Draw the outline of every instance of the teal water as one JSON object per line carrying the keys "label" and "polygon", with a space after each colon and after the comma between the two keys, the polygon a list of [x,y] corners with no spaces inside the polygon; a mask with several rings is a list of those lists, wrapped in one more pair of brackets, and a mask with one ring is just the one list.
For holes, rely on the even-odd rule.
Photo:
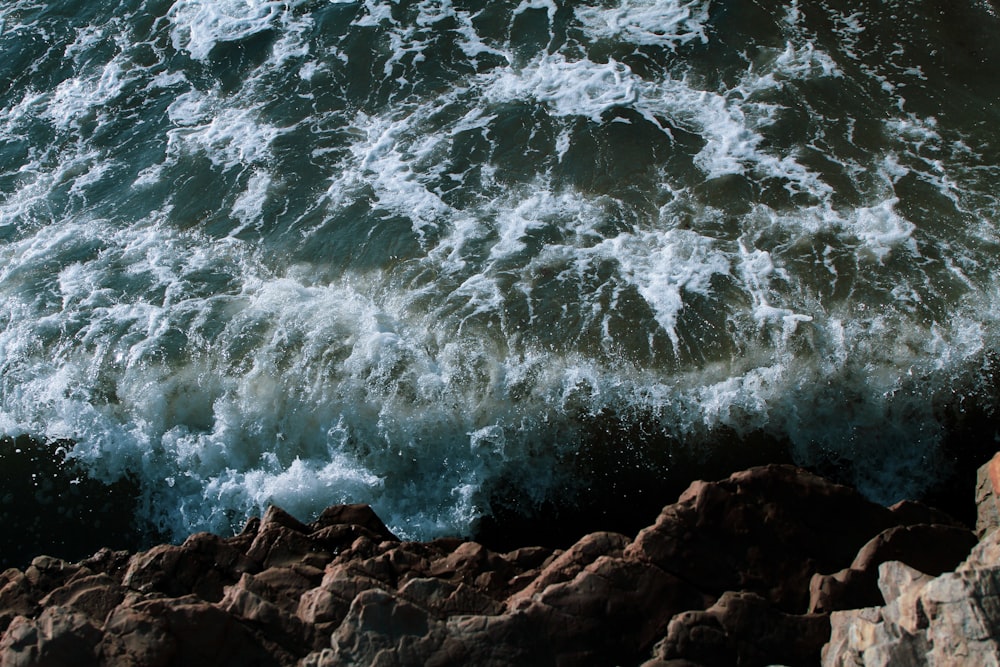
{"label": "teal water", "polygon": [[398,535],[421,538],[470,530],[500,490],[531,505],[592,484],[607,471],[575,462],[596,446],[601,460],[669,468],[673,446],[690,458],[724,433],[728,447],[754,447],[755,433],[779,440],[802,465],[834,465],[873,498],[885,502],[920,494],[942,478],[947,412],[994,405],[992,369],[1000,314],[999,19],[993,2],[670,0],[557,1],[271,0],[6,0],[0,11],[0,433],[75,440],[73,455],[99,479],[135,478],[142,487],[141,519],[179,536],[200,528],[226,532],[271,501],[305,517],[334,502],[370,502]]}

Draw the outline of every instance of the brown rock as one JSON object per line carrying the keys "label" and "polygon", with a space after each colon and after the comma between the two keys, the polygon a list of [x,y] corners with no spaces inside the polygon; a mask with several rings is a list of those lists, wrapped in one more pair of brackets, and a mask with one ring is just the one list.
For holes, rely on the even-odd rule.
{"label": "brown rock", "polygon": [[232,615],[194,596],[187,596],[182,598],[145,600],[132,605],[121,605],[112,612],[105,625],[105,633],[98,650],[103,664],[129,667],[183,667],[193,665],[240,665],[266,667],[280,664],[279,657],[268,651],[254,635]]}
{"label": "brown rock", "polygon": [[73,580],[61,587],[54,590],[40,601],[41,606],[47,608],[55,606],[64,607],[81,613],[98,626],[102,625],[109,612],[125,599],[125,591],[112,577],[102,573]]}
{"label": "brown rock", "polygon": [[785,665],[814,665],[819,661],[821,649],[829,637],[829,619],[823,614],[794,615],[783,612],[761,596],[748,592],[727,592],[713,605],[705,611],[690,611],[679,614],[671,620],[665,638],[655,648],[655,659],[669,665],[673,660],[691,660],[708,665],[766,665],[778,663]]}
{"label": "brown rock", "polygon": [[27,667],[31,666],[62,667],[84,667],[97,664],[96,647],[101,638],[101,632],[84,614],[64,607],[54,606],[45,609],[35,620],[20,616],[15,618],[0,642],[0,663],[5,667]]}
{"label": "brown rock", "polygon": [[12,568],[0,573],[0,633],[6,630],[15,616],[23,616],[34,617],[39,611],[38,602],[40,598],[23,572]]}
{"label": "brown rock", "polygon": [[1000,526],[1000,451],[991,460],[979,468],[977,472],[977,483],[975,495],[977,510],[976,535],[981,538],[987,533]]}
{"label": "brown rock", "polygon": [[33,587],[44,594],[63,584],[81,572],[86,576],[92,573],[81,565],[69,563],[57,558],[42,555],[33,559],[30,565],[25,571],[25,576]]}
{"label": "brown rock", "polygon": [[437,618],[445,618],[456,615],[497,615],[503,611],[503,606],[491,597],[474,587],[461,582],[455,583],[435,578],[415,578],[408,581],[399,591],[399,597],[429,611]]}
{"label": "brown rock", "polygon": [[280,567],[298,563],[303,563],[320,568],[333,559],[333,553],[327,550],[323,544],[312,539],[308,535],[276,522],[263,522],[247,554],[248,558],[260,564],[264,568]]}
{"label": "brown rock", "polygon": [[292,612],[263,597],[274,592],[268,587],[254,581],[253,575],[244,574],[240,582],[233,586],[227,587],[225,595],[217,606],[251,628],[268,641],[281,647],[290,654],[300,658],[317,645],[314,626],[305,623]]}
{"label": "brown rock", "polygon": [[911,526],[898,526],[885,530],[863,546],[849,567],[833,575],[814,575],[810,583],[809,612],[825,612],[878,605],[884,603],[878,587],[878,566],[886,561],[900,561],[922,572],[936,576],[958,566],[969,554],[977,540],[971,531],[957,526],[919,524]]}
{"label": "brown rock", "polygon": [[222,597],[225,586],[236,582],[244,572],[253,572],[259,569],[258,564],[220,537],[207,533],[199,533],[191,536],[180,546],[161,545],[132,557],[123,578],[124,586],[143,593],[157,592],[173,597],[194,594],[208,601],[218,601]]}
{"label": "brown rock", "polygon": [[430,658],[444,641],[445,623],[432,619],[427,612],[389,592],[381,590],[369,590],[358,595],[352,603],[349,613],[331,638],[333,665],[372,665],[383,664],[416,665],[428,664]]}
{"label": "brown rock", "polygon": [[320,515],[310,526],[312,532],[316,532],[328,527],[350,525],[361,527],[371,534],[377,537],[377,541],[400,541],[385,525],[368,504],[350,504],[333,506],[326,509]]}
{"label": "brown rock", "polygon": [[625,557],[649,561],[706,591],[718,595],[730,590],[756,592],[792,614],[808,609],[810,579],[816,571],[836,571],[848,566],[861,546],[881,531],[897,524],[892,511],[871,503],[855,491],[793,467],[773,465],[746,470],[720,482],[694,482],[675,504],[665,507],[654,525],[643,530],[625,551]]}
{"label": "brown rock", "polygon": [[621,558],[602,556],[579,573],[572,580],[551,585],[535,596],[527,603],[522,603],[518,608],[544,636],[559,660],[583,664],[597,664],[614,660],[629,662],[648,652],[655,640],[663,635],[671,618],[683,610],[704,608],[709,600],[687,583],[649,563]]}
{"label": "brown rock", "polygon": [[602,556],[620,557],[631,540],[624,535],[610,532],[599,532],[584,536],[568,549],[556,557],[540,572],[536,578],[507,600],[508,608],[515,609],[529,601],[532,597],[551,585],[571,580],[585,568]]}

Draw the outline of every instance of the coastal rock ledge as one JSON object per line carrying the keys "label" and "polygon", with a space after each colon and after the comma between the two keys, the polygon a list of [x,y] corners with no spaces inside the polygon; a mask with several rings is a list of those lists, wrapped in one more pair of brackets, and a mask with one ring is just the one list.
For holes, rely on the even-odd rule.
{"label": "coastal rock ledge", "polygon": [[[749,469],[717,482],[696,482],[635,537],[609,532],[587,534],[565,551],[529,546],[501,554],[459,538],[414,543],[397,539],[367,505],[334,506],[307,525],[274,506],[233,538],[197,533],[180,545],[161,545],[140,553],[103,550],[76,564],[40,555],[25,570],[9,569],[0,576],[0,663],[4,667],[226,665],[642,665],[907,665],[1000,663],[1000,534],[986,527],[983,539],[940,512],[910,501],[887,508],[866,501],[859,493],[794,467],[774,465]],[[980,483],[981,503],[997,503],[993,479]],[[986,507],[979,515],[994,516],[996,507]]]}

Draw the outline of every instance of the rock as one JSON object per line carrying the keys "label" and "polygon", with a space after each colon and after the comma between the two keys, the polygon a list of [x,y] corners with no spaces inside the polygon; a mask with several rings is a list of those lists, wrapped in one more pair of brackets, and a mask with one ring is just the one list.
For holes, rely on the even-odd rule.
{"label": "rock", "polygon": [[801,613],[809,607],[809,583],[814,572],[835,572],[849,565],[860,548],[878,533],[897,524],[893,512],[864,499],[858,492],[791,466],[764,466],[735,474],[720,482],[694,482],[675,504],[665,507],[654,525],[641,531],[625,551],[625,557],[649,561],[689,582],[701,590],[719,596],[728,590],[757,592],[789,613]]}
{"label": "rock", "polygon": [[977,509],[976,532],[977,536],[981,538],[986,534],[1000,526],[1000,451],[991,460],[978,469],[975,496]]}
{"label": "rock", "polygon": [[157,592],[173,597],[194,594],[208,601],[216,601],[222,598],[224,587],[236,582],[243,573],[257,571],[261,568],[256,561],[222,538],[208,533],[198,533],[191,536],[180,546],[161,545],[132,557],[123,577],[123,586],[145,593]]}
{"label": "rock", "polygon": [[964,568],[934,578],[898,562],[886,562],[879,567],[879,586],[887,600],[886,606],[838,612],[831,615],[831,640],[823,649],[822,664],[826,667],[838,667],[851,665],[907,667],[914,666],[942,666],[955,664],[984,665],[1000,665],[1000,568]]}
{"label": "rock", "polygon": [[355,598],[346,617],[331,638],[332,650],[331,661],[319,664],[340,665],[416,665],[427,664],[444,640],[446,632],[444,623],[431,618],[426,611],[387,591],[374,589],[363,592]]}
{"label": "rock", "polygon": [[109,613],[125,599],[125,591],[116,581],[106,574],[101,573],[73,580],[49,593],[40,601],[40,605],[46,608],[56,606],[64,607],[81,613],[97,625],[101,625]]}
{"label": "rock", "polygon": [[153,599],[120,606],[113,611],[105,624],[103,637],[99,649],[99,656],[103,664],[137,667],[182,667],[190,665],[241,665],[267,667],[283,663],[280,657],[267,650],[255,636],[231,614],[195,596],[169,599]]}
{"label": "rock", "polygon": [[457,615],[499,615],[504,609],[502,604],[474,587],[462,582],[455,583],[432,577],[411,579],[398,591],[400,597],[428,611],[436,617],[441,619]]}
{"label": "rock", "polygon": [[552,584],[526,602],[520,604],[519,609],[546,638],[559,663],[567,661],[582,664],[596,664],[614,661],[633,661],[649,651],[656,640],[663,635],[671,618],[683,610],[704,608],[710,600],[691,585],[649,563],[621,558],[601,556],[569,581]]}
{"label": "rock", "polygon": [[671,619],[665,638],[656,646],[654,658],[664,664],[671,664],[675,660],[692,660],[709,665],[739,664],[749,666],[779,663],[783,665],[814,665],[818,662],[821,650],[829,637],[829,619],[823,614],[792,615],[782,612],[761,596],[748,592],[727,592],[713,605],[704,611],[686,611]]}
{"label": "rock", "polygon": [[12,568],[0,573],[0,632],[5,631],[16,616],[34,617],[39,611],[39,597],[24,573]]}
{"label": "rock", "polygon": [[99,664],[95,649],[103,634],[85,614],[65,607],[52,606],[47,608],[34,620],[20,615],[13,620],[0,642],[0,663],[5,667],[26,667],[43,665],[47,667],[86,667]]}
{"label": "rock", "polygon": [[824,612],[879,605],[884,602],[878,586],[878,566],[887,561],[900,561],[925,573],[936,575],[955,568],[968,556],[976,541],[974,534],[967,529],[956,526],[935,524],[919,524],[910,526],[896,526],[882,532],[863,546],[849,567],[831,575],[815,574],[810,582],[809,613]]}
{"label": "rock", "polygon": [[625,547],[632,541],[622,534],[606,532],[599,532],[586,535],[564,552],[553,559],[528,585],[511,596],[507,601],[508,608],[514,609],[523,604],[532,597],[551,585],[571,580],[586,567],[602,556],[622,556]]}
{"label": "rock", "polygon": [[[822,644],[827,664],[856,664],[851,660],[917,660],[913,656],[938,650],[982,652],[993,646],[995,572],[1000,571],[1000,530],[988,534],[951,573],[975,539],[938,512],[914,502],[880,508],[851,490],[790,466],[766,466],[745,471],[718,482],[696,482],[634,539],[610,531],[585,535],[564,552],[530,546],[499,554],[476,542],[454,538],[417,542],[399,541],[367,505],[335,506],[308,524],[275,507],[228,539],[199,532],[178,545],[161,545],[137,554],[104,549],[79,564],[38,556],[24,572],[9,570],[0,575],[0,657],[3,665],[89,664],[161,667],[194,664],[284,665],[587,665],[598,664],[697,665],[816,664]],[[825,613],[858,602],[869,606],[862,611]]]}
{"label": "rock", "polygon": [[380,541],[400,542],[399,538],[392,534],[368,504],[351,504],[333,506],[326,509],[320,515],[310,526],[312,532],[317,532],[329,527],[347,525],[361,527]]}

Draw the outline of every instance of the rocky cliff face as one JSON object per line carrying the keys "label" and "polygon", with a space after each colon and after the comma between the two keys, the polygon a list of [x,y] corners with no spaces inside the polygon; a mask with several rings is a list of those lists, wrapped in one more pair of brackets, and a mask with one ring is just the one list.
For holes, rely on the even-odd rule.
{"label": "rocky cliff face", "polygon": [[[873,647],[855,642],[856,627],[873,628],[869,634],[896,638],[897,626],[918,637],[891,655],[939,646],[953,625],[932,626],[929,619],[958,595],[953,592],[923,593],[937,575],[958,577],[966,588],[997,584],[950,571],[963,562],[999,562],[996,542],[985,542],[965,561],[977,541],[975,534],[936,511],[912,502],[886,508],[870,503],[854,491],[790,466],[767,466],[740,472],[720,482],[696,482],[636,537],[606,532],[586,535],[565,551],[530,546],[499,554],[473,542],[447,538],[424,543],[399,541],[367,506],[336,506],[306,525],[275,507],[231,539],[198,533],[180,545],[164,545],[139,553],[103,550],[77,564],[39,556],[25,570],[9,569],[0,576],[0,663],[6,667],[26,665],[417,665],[582,665],[609,664],[680,665],[816,665],[847,665]],[[878,607],[892,597],[896,608]]]}

